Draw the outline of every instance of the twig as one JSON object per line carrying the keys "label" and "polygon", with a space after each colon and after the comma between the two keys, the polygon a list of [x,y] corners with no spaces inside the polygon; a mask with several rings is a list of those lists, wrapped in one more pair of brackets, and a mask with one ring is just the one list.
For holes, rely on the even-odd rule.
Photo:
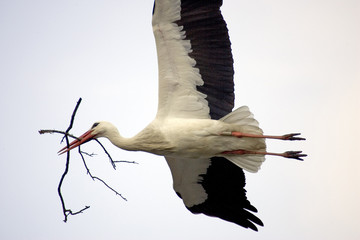
{"label": "twig", "polygon": [[138,164],[138,163],[134,161],[120,160],[116,160],[118,161],[114,161],[114,163],[125,163]]}
{"label": "twig", "polygon": [[[67,222],[68,216],[71,215],[76,215],[81,213],[91,206],[86,206],[82,209],[74,213],[71,209],[66,208],[64,199],[62,195],[61,188],[65,178],[69,170],[70,158],[70,151],[67,151],[67,155],[66,160],[65,169],[61,177],[58,187],[58,194],[61,201],[64,218],[64,222]],[[58,133],[64,135],[61,141],[62,142],[66,139],[67,148],[69,148],[69,137],[79,140],[79,138],[69,133],[72,128],[76,114],[82,99],[80,98],[77,103],[71,117],[70,124],[66,131],[52,130],[47,129],[45,130],[39,130],[39,134],[51,133],[49,134]],[[81,151],[79,145],[78,150],[81,157],[86,170],[89,175],[93,180],[97,180],[103,183],[103,184],[117,195],[119,195],[123,200],[127,201],[128,200],[118,192],[111,187],[102,179],[92,175],[87,165],[83,154],[92,157],[96,154],[93,153],[89,154],[89,153]],[[102,148],[107,155],[114,169],[116,169],[115,163],[120,163],[120,162],[137,164],[136,162],[126,161],[114,161],[111,156],[106,149],[101,143],[101,142],[96,139],[96,141]]]}
{"label": "twig", "polygon": [[112,165],[114,169],[115,170],[116,170],[116,166],[111,156],[107,151],[105,147],[103,146],[99,140],[95,139],[96,142],[102,147],[104,151],[107,155],[109,158],[110,162]]}
{"label": "twig", "polygon": [[63,138],[65,138],[67,143],[67,147],[69,147],[69,143],[67,135],[72,128],[73,126],[74,121],[76,114],[77,111],[82,100],[82,98],[79,98],[79,99],[76,105],[71,117],[70,124],[66,131],[65,130],[66,134]]}
{"label": "twig", "polygon": [[[84,208],[76,212],[72,212],[72,210],[67,209],[65,213],[66,213],[66,216],[71,215],[76,215],[81,213],[87,209],[91,207],[89,206],[85,206]],[[64,221],[66,222],[65,219]]]}
{"label": "twig", "polygon": [[92,157],[98,154],[92,153],[88,153],[84,151],[81,151],[81,153],[86,155],[90,157]]}
{"label": "twig", "polygon": [[89,175],[93,180],[97,180],[101,182],[108,188],[114,192],[115,194],[120,196],[123,200],[127,201],[128,200],[119,193],[107,184],[106,182],[99,178],[91,174],[91,173],[88,167],[87,166],[85,159],[83,155],[83,153],[80,148],[80,145],[78,148],[78,151],[81,157],[86,170]]}
{"label": "twig", "polygon": [[115,170],[116,170],[116,166],[115,163],[127,163],[138,164],[137,162],[133,161],[120,160],[114,161],[111,156],[106,149],[99,140],[95,139],[94,139],[102,148],[109,158],[110,162]]}
{"label": "twig", "polygon": [[50,134],[56,133],[63,134],[64,136],[66,135],[75,139],[80,140],[79,138],[69,133],[62,131],[58,130],[54,130],[47,129],[43,130],[39,130],[39,132],[38,130],[39,134],[51,133]]}
{"label": "twig", "polygon": [[[70,151],[67,152],[65,171],[64,169],[64,173],[63,173],[58,186],[58,194],[60,198],[62,205],[63,212],[64,216],[64,222],[67,222],[67,219],[68,215],[75,215],[81,213],[85,210],[89,208],[89,206],[87,206],[81,210],[77,212],[73,213],[71,210],[66,208],[64,200],[62,195],[61,188],[66,175],[67,175],[69,169],[70,157]],[[68,133],[71,129],[72,128],[76,113],[78,108],[80,104],[82,99],[80,98],[77,103],[72,115],[69,127],[67,129],[64,135],[64,137],[66,141],[67,146],[69,149],[69,144]]]}

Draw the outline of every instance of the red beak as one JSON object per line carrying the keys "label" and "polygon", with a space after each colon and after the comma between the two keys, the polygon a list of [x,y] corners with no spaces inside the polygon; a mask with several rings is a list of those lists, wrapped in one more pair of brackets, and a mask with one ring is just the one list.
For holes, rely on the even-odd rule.
{"label": "red beak", "polygon": [[95,136],[96,135],[92,134],[92,130],[90,130],[86,132],[77,139],[71,142],[67,148],[67,146],[58,151],[59,156],[60,155],[69,151],[81,145],[82,144],[87,142],[93,139]]}

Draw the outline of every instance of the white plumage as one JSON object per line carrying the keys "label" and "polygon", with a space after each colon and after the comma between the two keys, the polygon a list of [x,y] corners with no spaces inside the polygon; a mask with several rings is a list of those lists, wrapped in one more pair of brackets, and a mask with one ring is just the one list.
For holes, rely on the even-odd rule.
{"label": "white plumage", "polygon": [[226,25],[220,13],[221,0],[155,0],[152,24],[157,47],[159,74],[159,103],[156,118],[142,131],[132,138],[122,138],[114,124],[106,122],[96,122],[89,131],[59,152],[64,153],[94,138],[106,137],[117,147],[132,151],[144,151],[165,157],[172,173],[174,190],[183,200],[186,207],[193,213],[203,213],[210,216],[215,216],[257,231],[255,224],[263,225],[260,219],[250,213],[257,211],[246,198],[245,179],[242,169],[257,173],[267,154],[299,159],[305,155],[300,152],[288,152],[277,154],[266,152],[265,138],[272,138],[288,140],[304,140],[295,134],[280,136],[265,136],[246,105],[231,112],[234,103],[233,82],[233,63]]}

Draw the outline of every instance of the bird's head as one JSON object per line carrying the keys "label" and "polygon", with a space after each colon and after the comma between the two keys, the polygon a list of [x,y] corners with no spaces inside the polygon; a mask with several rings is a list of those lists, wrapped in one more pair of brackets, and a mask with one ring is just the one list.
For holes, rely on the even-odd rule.
{"label": "bird's head", "polygon": [[58,152],[59,154],[60,155],[69,151],[93,139],[95,139],[101,137],[108,137],[109,133],[110,133],[116,129],[114,125],[108,122],[103,121],[99,121],[94,123],[91,128],[82,135],[72,142],[67,146],[63,148]]}

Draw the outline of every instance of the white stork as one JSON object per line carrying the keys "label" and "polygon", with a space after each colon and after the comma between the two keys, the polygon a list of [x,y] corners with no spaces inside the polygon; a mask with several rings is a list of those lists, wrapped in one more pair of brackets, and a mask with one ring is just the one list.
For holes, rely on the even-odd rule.
{"label": "white stork", "polygon": [[143,130],[132,138],[123,138],[115,126],[108,122],[96,122],[86,133],[58,153],[64,153],[92,139],[103,137],[107,138],[119,148],[131,151],[143,151],[164,156],[171,170],[174,190],[192,213],[200,213],[220,218],[257,231],[257,225],[263,226],[262,221],[250,212],[258,212],[246,198],[244,169],[251,172],[257,172],[268,154],[298,159],[307,156],[299,151],[291,151],[279,154],[266,152],[265,138],[289,140],[305,140],[294,134],[279,136],[265,136],[248,108],[244,106],[232,111],[234,103],[233,61],[227,27],[220,11],[222,0],[155,0],[152,19],[152,23],[158,55],[159,93],[158,111],[154,120]]}

